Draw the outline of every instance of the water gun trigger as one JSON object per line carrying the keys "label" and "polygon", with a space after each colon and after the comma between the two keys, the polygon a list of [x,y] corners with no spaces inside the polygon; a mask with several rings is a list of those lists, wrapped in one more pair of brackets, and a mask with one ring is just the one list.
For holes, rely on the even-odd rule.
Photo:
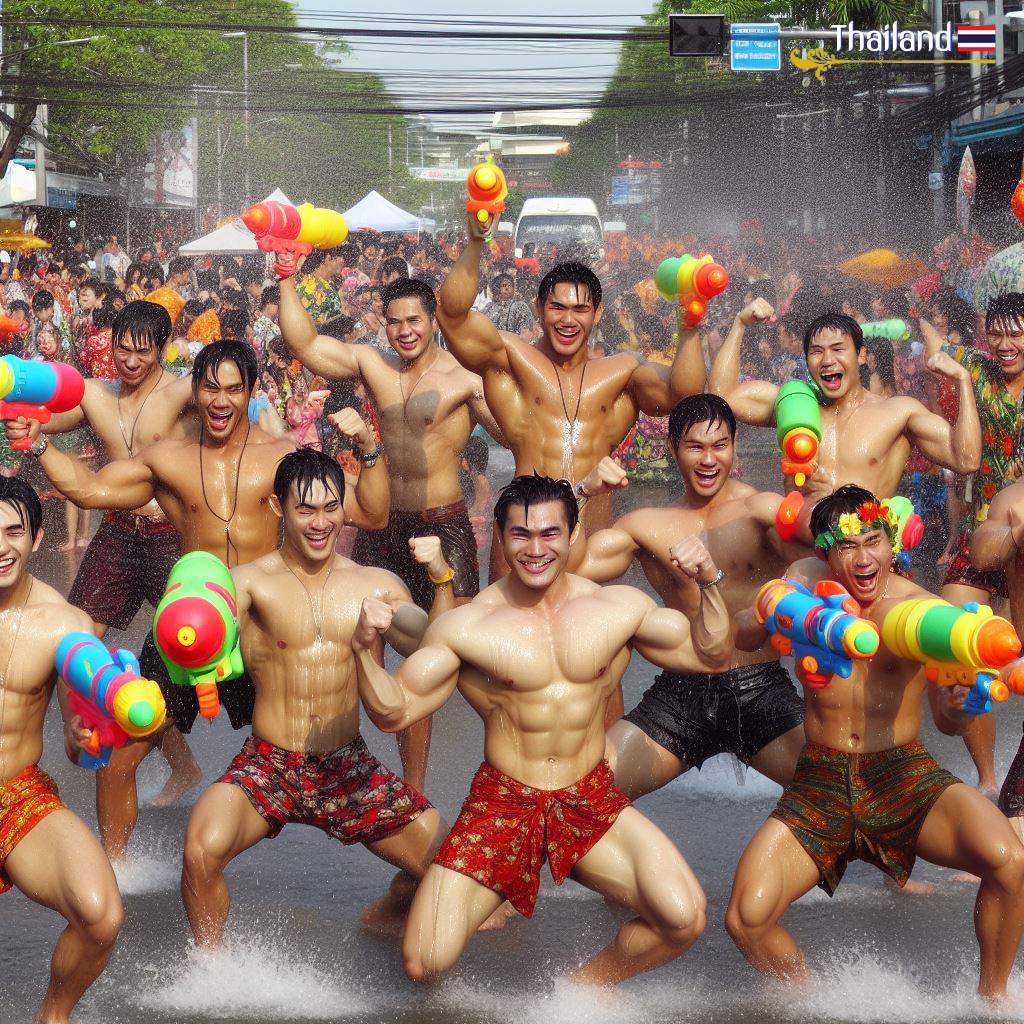
{"label": "water gun trigger", "polygon": [[89,738],[85,742],[80,744],[82,750],[94,757],[98,757],[101,749],[101,742],[98,730],[93,729],[90,734]]}

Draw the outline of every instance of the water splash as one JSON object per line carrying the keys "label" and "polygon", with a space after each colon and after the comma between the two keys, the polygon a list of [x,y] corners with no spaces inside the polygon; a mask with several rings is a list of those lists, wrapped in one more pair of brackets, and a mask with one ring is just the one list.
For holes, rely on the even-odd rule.
{"label": "water splash", "polygon": [[181,871],[181,849],[167,850],[155,846],[134,841],[125,860],[113,864],[114,871],[121,894],[129,896],[171,891],[179,886]]}
{"label": "water splash", "polygon": [[164,963],[155,969],[158,980],[151,986],[139,985],[140,1005],[145,1009],[173,1015],[196,1014],[208,1018],[234,1018],[252,1016],[263,1020],[286,1019],[314,1020],[347,1018],[368,1012],[369,1008],[360,995],[340,977],[335,967],[328,971],[312,964],[309,957],[275,944],[264,934],[263,941],[230,940],[219,951],[190,948],[184,961],[176,969]]}

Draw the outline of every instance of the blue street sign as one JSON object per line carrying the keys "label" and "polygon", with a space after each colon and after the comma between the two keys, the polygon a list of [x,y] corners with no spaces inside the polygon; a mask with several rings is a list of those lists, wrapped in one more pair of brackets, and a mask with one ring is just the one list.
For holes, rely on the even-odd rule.
{"label": "blue street sign", "polygon": [[776,24],[756,24],[742,23],[729,26],[730,40],[730,62],[732,71],[777,71],[781,69],[781,53],[780,26]]}

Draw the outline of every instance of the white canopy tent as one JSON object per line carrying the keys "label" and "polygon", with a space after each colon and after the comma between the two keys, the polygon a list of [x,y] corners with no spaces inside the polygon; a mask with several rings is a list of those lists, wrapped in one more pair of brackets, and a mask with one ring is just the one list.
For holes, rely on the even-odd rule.
{"label": "white canopy tent", "polygon": [[[253,254],[259,252],[255,237],[238,217],[203,236],[187,243],[178,249],[180,254],[186,256],[195,256],[212,254],[239,255]],[[288,197],[279,189],[275,189],[263,202],[273,201],[294,205]]]}
{"label": "white canopy tent", "polygon": [[382,232],[417,233],[421,230],[421,223],[418,217],[402,209],[389,201],[374,190],[369,193],[361,200],[343,214],[350,230],[371,229]]}

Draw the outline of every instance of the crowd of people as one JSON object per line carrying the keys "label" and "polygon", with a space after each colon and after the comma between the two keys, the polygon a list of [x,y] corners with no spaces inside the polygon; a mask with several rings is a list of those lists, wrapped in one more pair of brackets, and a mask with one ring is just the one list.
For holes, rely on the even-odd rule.
{"label": "crowd of people", "polygon": [[[970,685],[939,686],[907,645],[891,640],[910,602],[946,600],[951,615],[1006,600],[1014,628],[1024,629],[1024,587],[1017,553],[1024,526],[1020,396],[1024,386],[1024,293],[998,294],[979,315],[969,301],[990,249],[973,237],[954,261],[940,249],[929,272],[870,288],[839,268],[862,247],[779,240],[754,223],[738,238],[610,239],[604,255],[568,250],[516,258],[473,216],[465,238],[355,234],[335,249],[277,256],[272,276],[265,255],[189,258],[148,247],[129,257],[114,238],[0,258],[0,308],[18,325],[1,340],[5,353],[75,365],[87,379],[81,405],[46,422],[9,418],[0,463],[0,889],[14,885],[66,918],[40,1020],[63,1022],[112,954],[123,912],[111,864],[124,860],[138,814],[135,770],[158,747],[172,767],[161,801],[176,801],[201,778],[185,737],[202,708],[195,690],[169,681],[166,652],[148,635],[139,661],[164,694],[168,726],[115,748],[96,778],[99,843],[38,766],[57,644],[72,630],[124,629],[147,602],[156,607],[180,554],[206,551],[231,571],[244,667],[217,687],[233,729],[252,728],[238,755],[195,804],[183,842],[183,899],[195,942],[220,944],[231,908],[225,868],[239,854],[296,821],[368,849],[401,869],[390,891],[365,913],[367,927],[404,926],[404,968],[417,981],[452,968],[476,931],[533,912],[544,858],[558,883],[570,875],[636,914],[575,976],[579,982],[612,985],[680,957],[705,930],[704,892],[677,848],[631,803],[716,754],[730,753],[784,787],[781,802],[741,856],[725,926],[754,968],[789,982],[807,977],[803,953],[779,921],[790,904],[816,884],[833,893],[850,859],[868,860],[905,887],[917,856],[978,875],[979,993],[1002,1000],[1024,926],[1024,749],[1000,788],[994,765],[994,715],[969,712]],[[802,658],[791,671],[771,638],[763,587],[784,576],[788,586],[852,598],[844,608],[887,639],[832,685]],[[486,758],[451,829],[426,799],[431,719],[457,687],[483,720]],[[821,412],[816,466],[799,493],[754,466],[757,445],[738,444],[740,429],[773,428],[780,388],[795,379],[812,384]],[[707,249],[729,270],[730,284],[695,327],[656,289],[652,273],[663,256]],[[43,537],[41,493],[64,503],[67,551],[86,548],[67,599],[28,570]],[[941,731],[963,736],[979,773],[974,787],[934,762],[918,738],[925,705]],[[893,497],[907,495],[925,522],[926,542],[906,572]],[[633,652],[662,670],[636,707],[624,714],[620,681]],[[401,776],[375,759],[360,736],[360,707],[380,729],[398,734]],[[75,761],[91,738],[58,684],[67,755]],[[510,450],[515,472],[494,500],[487,461],[495,445]],[[636,559],[658,599],[615,582]],[[386,642],[405,660],[389,673],[380,654]],[[901,319],[895,341],[866,325]],[[612,499],[628,488],[630,510],[615,520]],[[798,509],[789,531],[778,528],[786,508]]]}

